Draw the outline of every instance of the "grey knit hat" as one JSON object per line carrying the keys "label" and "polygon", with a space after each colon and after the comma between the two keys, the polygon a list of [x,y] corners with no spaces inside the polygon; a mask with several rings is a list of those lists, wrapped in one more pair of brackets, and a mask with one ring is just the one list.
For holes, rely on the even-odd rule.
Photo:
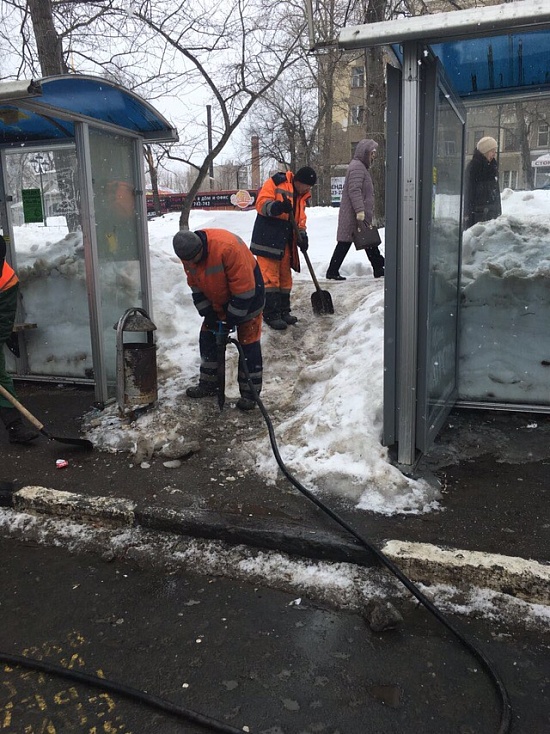
{"label": "grey knit hat", "polygon": [[491,150],[496,150],[498,147],[497,141],[493,138],[489,136],[481,138],[478,142],[476,147],[478,151],[484,155]]}
{"label": "grey knit hat", "polygon": [[200,237],[194,232],[187,230],[180,231],[173,237],[173,247],[176,254],[182,261],[190,261],[201,251],[203,243]]}

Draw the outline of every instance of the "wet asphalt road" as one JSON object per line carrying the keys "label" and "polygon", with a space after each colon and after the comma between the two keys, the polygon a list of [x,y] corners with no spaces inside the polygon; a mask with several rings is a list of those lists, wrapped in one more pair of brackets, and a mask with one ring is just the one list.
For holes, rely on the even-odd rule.
{"label": "wet asphalt road", "polygon": [[[129,563],[103,561],[91,555],[72,555],[63,549],[30,546],[1,539],[0,651],[42,659],[101,676],[150,692],[239,729],[266,734],[489,734],[498,730],[498,702],[490,683],[475,661],[422,608],[404,607],[405,622],[398,631],[374,635],[360,616],[326,609],[288,594],[213,577],[139,570]],[[73,732],[96,734],[192,734],[209,730],[160,714],[144,706],[64,680],[2,665],[0,677],[0,732],[15,734],[69,734]],[[546,734],[550,729],[550,636],[462,618],[455,621],[493,661],[508,689],[513,704],[513,734]]]}

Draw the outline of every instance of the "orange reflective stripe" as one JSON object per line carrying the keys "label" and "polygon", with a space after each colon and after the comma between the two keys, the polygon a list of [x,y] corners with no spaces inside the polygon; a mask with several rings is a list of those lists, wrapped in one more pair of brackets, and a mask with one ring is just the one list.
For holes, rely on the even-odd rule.
{"label": "orange reflective stripe", "polygon": [[14,286],[18,281],[18,279],[14,271],[8,263],[4,262],[2,273],[0,276],[0,291],[4,291]]}

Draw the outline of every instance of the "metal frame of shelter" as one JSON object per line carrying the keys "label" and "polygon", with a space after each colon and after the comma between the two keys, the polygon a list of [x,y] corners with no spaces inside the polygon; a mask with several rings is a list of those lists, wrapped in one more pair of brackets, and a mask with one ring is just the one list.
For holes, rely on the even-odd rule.
{"label": "metal frame of shelter", "polygon": [[[150,104],[128,89],[102,78],[79,75],[62,75],[35,81],[16,81],[0,83],[0,225],[8,246],[8,258],[17,270],[17,253],[11,209],[11,197],[7,175],[7,157],[27,151],[70,151],[76,158],[76,189],[78,193],[88,307],[92,367],[87,382],[94,382],[96,399],[101,405],[113,396],[115,367],[114,361],[115,333],[112,326],[127,307],[142,307],[151,314],[151,290],[148,246],[143,143],[177,142],[177,131]],[[126,237],[124,254],[106,263],[106,232],[112,225],[114,194],[108,195],[122,176],[116,167],[123,161],[128,206],[119,223],[120,240]],[[106,308],[106,287],[102,280],[107,265],[115,272],[124,259],[131,263],[132,299],[140,302],[125,303],[121,296],[117,303],[118,313]],[[23,339],[22,353],[16,364],[16,375],[31,379],[48,379],[47,371],[30,369]],[[100,174],[110,177],[112,186],[99,202],[98,179]],[[63,375],[56,374],[53,378],[62,381]],[[49,322],[46,312],[42,321]]]}
{"label": "metal frame of shelter", "polygon": [[[438,234],[434,214],[438,176],[446,163],[437,157],[437,126],[441,117],[461,133],[462,147],[461,163],[449,175],[461,203],[465,115],[463,103],[488,104],[550,93],[550,3],[546,0],[524,0],[505,4],[342,28],[336,45],[343,49],[361,49],[377,46],[391,47],[398,62],[396,68],[388,66],[386,211],[396,212],[396,216],[386,222],[384,444],[397,447],[397,462],[404,466],[413,465],[419,454],[428,450],[457,398],[458,350],[462,232],[461,206],[454,213],[454,230]],[[447,268],[444,286],[432,276],[436,259]]]}

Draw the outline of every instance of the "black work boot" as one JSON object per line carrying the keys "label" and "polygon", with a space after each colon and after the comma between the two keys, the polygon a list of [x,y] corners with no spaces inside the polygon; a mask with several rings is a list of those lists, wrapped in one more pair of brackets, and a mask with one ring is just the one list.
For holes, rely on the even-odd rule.
{"label": "black work boot", "polygon": [[269,292],[271,293],[266,293],[265,307],[263,313],[263,320],[267,325],[276,330],[287,330],[287,323],[283,320],[281,312],[281,297],[279,293]]}
{"label": "black work boot", "polygon": [[242,396],[237,400],[236,406],[239,410],[244,411],[250,411],[254,409],[256,405],[256,401],[246,396]]}
{"label": "black work boot", "polygon": [[16,443],[25,444],[30,442],[39,436],[39,432],[35,429],[29,426],[25,425],[18,411],[14,408],[1,407],[0,410],[0,417],[7,430],[10,443]]}
{"label": "black work boot", "polygon": [[281,306],[281,316],[284,321],[289,325],[295,325],[299,319],[291,314],[290,295],[283,293],[280,298]]}
{"label": "black work boot", "polygon": [[218,392],[217,387],[204,384],[204,383],[199,382],[199,384],[195,386],[188,387],[186,390],[186,395],[191,398],[202,398],[211,396],[215,396]]}

